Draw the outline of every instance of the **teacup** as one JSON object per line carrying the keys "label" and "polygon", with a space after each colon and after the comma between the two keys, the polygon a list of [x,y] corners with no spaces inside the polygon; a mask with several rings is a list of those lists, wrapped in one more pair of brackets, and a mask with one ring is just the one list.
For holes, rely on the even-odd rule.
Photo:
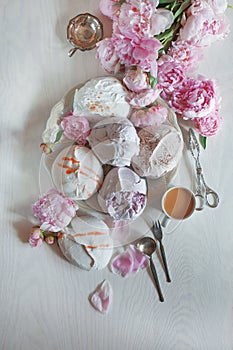
{"label": "teacup", "polygon": [[162,225],[165,226],[168,224],[169,219],[179,220],[183,220],[188,218],[192,215],[196,208],[196,203],[195,196],[192,191],[187,188],[183,187],[172,187],[165,192],[162,198],[162,206],[163,212],[165,216],[162,221]]}

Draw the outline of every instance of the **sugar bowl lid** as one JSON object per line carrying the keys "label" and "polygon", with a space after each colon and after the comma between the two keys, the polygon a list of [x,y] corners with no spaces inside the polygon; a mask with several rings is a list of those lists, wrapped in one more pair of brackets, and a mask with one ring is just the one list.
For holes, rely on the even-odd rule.
{"label": "sugar bowl lid", "polygon": [[74,48],[69,51],[68,55],[71,57],[76,51],[78,49],[82,51],[89,50],[93,49],[98,41],[100,41],[103,37],[103,26],[100,20],[96,17],[88,13],[80,14],[70,20],[67,29],[67,38],[68,40]]}

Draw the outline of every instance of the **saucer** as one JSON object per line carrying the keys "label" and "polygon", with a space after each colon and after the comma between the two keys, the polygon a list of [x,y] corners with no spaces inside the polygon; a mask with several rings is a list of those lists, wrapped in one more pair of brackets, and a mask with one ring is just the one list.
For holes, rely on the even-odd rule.
{"label": "saucer", "polygon": [[90,50],[95,47],[97,42],[103,38],[103,26],[98,18],[88,13],[80,14],[70,20],[67,29],[67,38],[68,40],[74,48],[70,50],[68,55],[71,57],[75,52],[78,49],[82,51]]}

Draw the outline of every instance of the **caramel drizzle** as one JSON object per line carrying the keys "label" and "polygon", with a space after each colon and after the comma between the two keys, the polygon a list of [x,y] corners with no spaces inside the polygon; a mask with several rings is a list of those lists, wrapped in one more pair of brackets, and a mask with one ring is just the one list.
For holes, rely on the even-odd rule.
{"label": "caramel drizzle", "polygon": [[73,162],[71,163],[73,164],[77,163],[80,164],[80,161],[75,159],[72,157],[62,157],[62,160],[67,161],[65,160],[69,161]]}
{"label": "caramel drizzle", "polygon": [[[96,182],[97,182],[97,183],[100,187],[102,184],[102,182],[97,179],[90,177],[90,179]],[[85,176],[89,177],[89,175],[81,170],[80,169],[80,174],[84,175]]]}
{"label": "caramel drizzle", "polygon": [[91,173],[95,175],[96,178],[91,177],[85,172],[81,170],[80,169],[80,161],[75,159],[72,157],[62,157],[62,160],[65,161],[71,161],[72,164],[78,164],[78,166],[77,167],[73,167],[66,165],[63,163],[58,163],[58,166],[63,168],[66,169],[66,174],[70,174],[74,173],[79,170],[80,174],[81,174],[87,177],[90,177],[90,179],[96,182],[100,187],[102,184],[102,182],[97,178],[100,178],[101,177],[90,168],[85,166],[83,167],[86,169]]}
{"label": "caramel drizzle", "polygon": [[109,246],[109,244],[100,244],[98,245],[90,245],[84,246],[88,249],[92,249],[101,248],[108,248]]}
{"label": "caramel drizzle", "polygon": [[58,166],[63,168],[66,169],[66,174],[70,174],[74,173],[78,170],[79,170],[80,165],[80,161],[77,160],[72,157],[62,157],[62,160],[65,161],[71,161],[72,164],[78,164],[78,166],[77,167],[73,167],[66,165],[63,163],[58,163]]}
{"label": "caramel drizzle", "polygon": [[98,178],[100,178],[100,176],[90,168],[86,166],[83,167]]}
{"label": "caramel drizzle", "polygon": [[73,234],[74,237],[80,237],[87,236],[91,236],[104,235],[104,234],[103,232],[95,231],[90,231],[92,232],[82,233]]}

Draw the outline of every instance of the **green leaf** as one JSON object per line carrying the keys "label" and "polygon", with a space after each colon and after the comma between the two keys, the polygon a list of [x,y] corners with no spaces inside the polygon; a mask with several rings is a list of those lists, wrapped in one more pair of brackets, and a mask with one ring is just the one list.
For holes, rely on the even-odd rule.
{"label": "green leaf", "polygon": [[67,226],[67,228],[71,229],[72,227],[71,221]]}
{"label": "green leaf", "polygon": [[205,136],[199,135],[200,144],[202,145],[203,149],[206,149],[207,138]]}
{"label": "green leaf", "polygon": [[125,1],[123,0],[121,0],[116,2],[112,5],[114,6],[118,6],[122,5]]}
{"label": "green leaf", "polygon": [[157,83],[157,78],[156,78],[152,76],[150,76],[149,79],[150,84],[152,89],[154,89]]}
{"label": "green leaf", "polygon": [[65,130],[59,130],[56,136],[56,138],[55,143],[59,141],[61,138],[64,131]]}
{"label": "green leaf", "polygon": [[171,0],[160,0],[159,3],[159,5],[170,4],[175,2],[177,1]]}
{"label": "green leaf", "polygon": [[191,4],[191,0],[185,0],[181,5],[174,15],[174,19],[175,19],[181,15]]}

